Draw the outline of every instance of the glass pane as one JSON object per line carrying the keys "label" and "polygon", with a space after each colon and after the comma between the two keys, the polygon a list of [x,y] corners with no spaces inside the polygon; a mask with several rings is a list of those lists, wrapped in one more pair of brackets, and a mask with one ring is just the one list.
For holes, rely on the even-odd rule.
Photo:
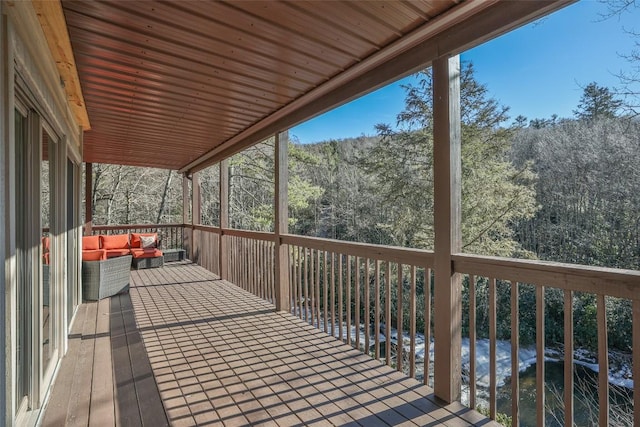
{"label": "glass pane", "polygon": [[[26,274],[29,270],[25,231],[26,227],[25,218],[19,207],[25,205],[26,186],[25,179],[16,179],[16,256],[18,272],[16,315],[16,390],[15,410],[18,410],[22,402],[28,393],[29,373],[29,352],[30,332],[29,325],[30,313],[29,294],[27,286],[30,282]],[[16,168],[16,175],[24,177],[26,170],[26,152],[26,131],[27,119],[16,109],[15,116],[15,134],[16,148],[15,152]]]}
{"label": "glass pane", "polygon": [[42,335],[41,339],[42,345],[42,360],[43,372],[45,372],[49,364],[53,350],[53,321],[52,310],[53,306],[51,298],[51,269],[50,267],[55,260],[52,249],[50,228],[51,222],[51,212],[50,157],[51,143],[49,135],[43,129],[42,136],[41,187],[41,214],[42,236],[41,242],[42,246],[43,261],[42,266]]}
{"label": "glass pane", "polygon": [[77,278],[75,272],[75,257],[74,257],[76,241],[76,235],[74,231],[75,220],[74,201],[75,196],[74,191],[74,187],[75,165],[69,160],[67,160],[67,192],[66,196],[67,202],[67,222],[66,224],[67,238],[67,323],[70,325],[76,303],[76,288]]}

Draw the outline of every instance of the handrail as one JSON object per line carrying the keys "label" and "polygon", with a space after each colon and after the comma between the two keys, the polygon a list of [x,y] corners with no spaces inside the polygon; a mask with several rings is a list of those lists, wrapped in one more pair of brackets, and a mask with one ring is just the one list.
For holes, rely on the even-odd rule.
{"label": "handrail", "polygon": [[289,234],[283,234],[281,237],[282,243],[310,248],[312,249],[323,250],[366,258],[377,259],[405,264],[418,265],[425,267],[433,267],[434,255],[432,251],[417,249],[370,244],[344,241],[322,238],[301,236]]}
{"label": "handrail", "polygon": [[133,232],[147,232],[154,231],[158,233],[159,240],[162,240],[162,247],[166,249],[181,248],[185,248],[185,225],[180,223],[168,223],[164,224],[128,224],[106,225],[95,225],[91,227],[91,234],[98,234],[102,233],[107,234],[121,234]]}
{"label": "handrail", "polygon": [[240,237],[249,239],[253,239],[263,241],[274,241],[275,236],[274,233],[266,232],[254,231],[235,229],[226,229],[226,228],[221,230],[223,235]]}
{"label": "handrail", "polygon": [[194,230],[198,230],[212,232],[218,234],[222,233],[221,232],[220,228],[215,226],[211,226],[198,224],[187,224],[186,227]]}
{"label": "handrail", "polygon": [[637,299],[640,294],[640,271],[587,266],[536,260],[525,260],[465,254],[457,254],[452,257],[454,270],[459,273],[488,277],[495,277],[514,282],[545,285],[565,290],[585,292],[629,299]]}
{"label": "handrail", "polygon": [[186,227],[196,230],[204,231],[214,233],[220,235],[233,236],[264,241],[274,241],[275,234],[270,232],[255,231],[249,230],[225,228],[221,229],[220,227],[215,226],[211,226],[199,224],[193,224]]}
{"label": "handrail", "polygon": [[108,225],[92,225],[92,229],[97,230],[103,230],[107,231],[114,230],[121,230],[143,228],[169,228],[182,227],[186,224],[178,223],[167,223],[165,224],[130,224]]}

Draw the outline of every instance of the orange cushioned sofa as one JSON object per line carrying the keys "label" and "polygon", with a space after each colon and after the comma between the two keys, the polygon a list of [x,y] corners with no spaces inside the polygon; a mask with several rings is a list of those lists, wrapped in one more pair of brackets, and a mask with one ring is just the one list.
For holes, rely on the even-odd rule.
{"label": "orange cushioned sofa", "polygon": [[132,233],[130,234],[102,235],[96,236],[84,236],[82,244],[82,261],[95,261],[130,255],[135,260],[145,259],[154,261],[134,263],[134,268],[157,267],[162,265],[163,252],[158,248],[159,244],[157,233]]}
{"label": "orange cushioned sofa", "polygon": [[158,248],[158,238],[157,233],[132,233],[128,234],[90,236],[84,236],[82,240],[82,261],[83,295],[86,300],[98,300],[128,290],[130,273],[132,267],[137,269],[162,266],[164,261],[163,253]]}

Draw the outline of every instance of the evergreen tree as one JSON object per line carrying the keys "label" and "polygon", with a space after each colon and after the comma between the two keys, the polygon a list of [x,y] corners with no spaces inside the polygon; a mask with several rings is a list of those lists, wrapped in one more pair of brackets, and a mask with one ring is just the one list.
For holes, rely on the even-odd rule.
{"label": "evergreen tree", "polygon": [[[533,185],[534,176],[527,165],[519,169],[514,168],[506,156],[510,148],[510,141],[515,128],[504,127],[508,109],[489,96],[487,88],[476,80],[472,63],[464,63],[461,72],[462,169],[462,230],[464,251],[484,254],[508,256],[519,254],[520,248],[513,238],[511,223],[533,215],[536,209]],[[393,244],[431,249],[433,245],[433,98],[431,72],[426,70],[419,72],[419,83],[405,86],[407,92],[405,109],[398,115],[398,130],[384,124],[377,126],[380,139],[366,156],[361,159],[361,164],[375,179],[376,192],[381,194],[382,205],[378,208],[387,213],[390,233],[393,237]]]}
{"label": "evergreen tree", "polygon": [[577,108],[574,112],[575,116],[579,119],[585,119],[590,120],[594,119],[611,118],[616,117],[617,113],[623,104],[621,100],[616,99],[613,93],[606,87],[600,86],[595,82],[591,82],[583,89],[583,93]]}

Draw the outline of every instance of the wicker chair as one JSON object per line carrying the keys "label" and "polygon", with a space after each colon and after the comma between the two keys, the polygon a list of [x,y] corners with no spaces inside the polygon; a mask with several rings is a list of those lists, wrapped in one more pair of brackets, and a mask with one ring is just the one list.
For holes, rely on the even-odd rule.
{"label": "wicker chair", "polygon": [[82,267],[83,295],[85,300],[97,300],[112,296],[121,292],[128,291],[130,279],[130,269],[132,260],[132,256],[128,255],[97,261],[82,261]]}

